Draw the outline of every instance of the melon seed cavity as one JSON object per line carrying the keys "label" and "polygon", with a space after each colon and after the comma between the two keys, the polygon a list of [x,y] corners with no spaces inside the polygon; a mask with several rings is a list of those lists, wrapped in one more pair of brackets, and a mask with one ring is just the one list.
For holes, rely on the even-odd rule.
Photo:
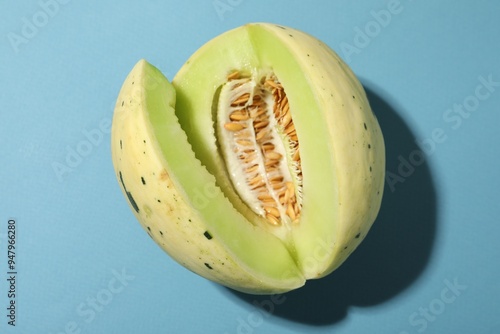
{"label": "melon seed cavity", "polygon": [[272,226],[298,222],[300,216],[302,195],[302,173],[298,139],[285,90],[276,76],[272,73],[264,76],[257,81],[234,70],[227,77],[227,82],[222,86],[219,98],[217,114],[217,137],[231,182],[242,200],[257,214],[265,218]]}

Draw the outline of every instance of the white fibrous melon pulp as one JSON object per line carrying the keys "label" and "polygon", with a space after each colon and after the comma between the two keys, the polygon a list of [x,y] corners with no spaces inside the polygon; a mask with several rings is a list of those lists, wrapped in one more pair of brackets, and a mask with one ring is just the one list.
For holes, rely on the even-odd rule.
{"label": "white fibrous melon pulp", "polygon": [[117,179],[137,219],[155,242],[180,264],[203,277],[236,290],[254,294],[281,293],[302,287],[307,280],[326,276],[342,264],[366,236],[380,209],[384,185],[385,151],[382,133],[361,84],[346,64],[324,43],[301,31],[269,23],[252,23],[229,31],[208,42],[192,55],[170,83],[157,68],[143,60],[139,61],[125,80],[117,100],[112,129],[112,157]]}
{"label": "white fibrous melon pulp", "polygon": [[228,82],[221,87],[217,112],[217,138],[231,182],[241,198],[255,213],[266,218],[271,225],[288,224],[298,220],[300,215],[301,172],[298,136],[294,127],[287,98],[283,88],[274,76],[269,76],[256,80],[248,77],[240,78],[239,72],[235,71],[228,76]]}

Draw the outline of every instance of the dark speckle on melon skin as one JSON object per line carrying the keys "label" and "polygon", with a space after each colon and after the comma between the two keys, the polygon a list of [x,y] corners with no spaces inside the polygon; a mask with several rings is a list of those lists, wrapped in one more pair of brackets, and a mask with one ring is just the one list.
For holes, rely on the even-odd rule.
{"label": "dark speckle on melon skin", "polygon": [[207,268],[211,270],[213,269],[208,263],[204,263]]}
{"label": "dark speckle on melon skin", "polygon": [[360,233],[358,233],[355,237],[357,240],[360,236]]}
{"label": "dark speckle on melon skin", "polygon": [[121,171],[119,173],[120,180],[125,191],[127,195],[127,197],[131,205],[138,214],[139,212],[139,208],[132,195],[129,191],[128,192],[124,183]]}
{"label": "dark speckle on melon skin", "polygon": [[208,240],[211,240],[212,239],[212,235],[207,231],[206,232],[205,230],[204,235]]}
{"label": "dark speckle on melon skin", "polygon": [[141,181],[143,185],[146,185],[146,181],[145,181],[144,177],[141,177]]}

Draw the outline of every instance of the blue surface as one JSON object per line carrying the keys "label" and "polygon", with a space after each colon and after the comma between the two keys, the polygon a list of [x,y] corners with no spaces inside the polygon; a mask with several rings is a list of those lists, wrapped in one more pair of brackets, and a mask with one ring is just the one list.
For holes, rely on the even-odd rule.
{"label": "blue surface", "polygon": [[[500,334],[499,198],[500,86],[500,1],[315,1],[306,2],[230,0],[210,1],[114,1],[3,1],[0,6],[0,145],[2,152],[0,183],[0,333],[339,333],[459,333]],[[117,94],[126,75],[140,58],[146,58],[171,79],[191,53],[212,37],[250,21],[269,21],[297,28],[313,34],[337,51],[361,78],[383,129],[387,146],[387,170],[390,174],[380,215],[364,243],[338,271],[295,292],[271,298],[239,295],[188,272],[165,255],[140,228],[120,191],[111,165],[109,125]],[[16,327],[8,326],[7,233],[9,219],[16,220]],[[78,149],[86,154],[67,163],[68,156]],[[56,173],[57,163],[70,168]]]}

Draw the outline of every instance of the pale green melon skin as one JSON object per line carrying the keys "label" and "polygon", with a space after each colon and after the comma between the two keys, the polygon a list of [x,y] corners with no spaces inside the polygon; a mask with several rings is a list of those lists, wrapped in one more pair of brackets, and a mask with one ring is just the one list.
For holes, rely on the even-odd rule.
{"label": "pale green melon skin", "polygon": [[[220,35],[203,46],[187,61],[173,80],[173,88],[162,74],[146,61],[140,61],[126,79],[117,101],[112,130],[112,155],[117,177],[136,217],[152,238],[175,260],[190,270],[210,280],[243,292],[261,294],[285,292],[302,286],[306,279],[323,277],[341,265],[367,234],[377,215],[382,200],[385,163],[385,152],[383,138],[377,121],[371,110],[363,88],[348,66],[330,49],[317,39],[297,30],[272,24],[258,23],[240,27]],[[226,76],[233,68],[259,75],[272,69],[285,87],[301,147],[302,166],[304,175],[304,205],[299,225],[275,229],[258,217],[242,202],[232,187],[215,139],[212,104],[218,88],[226,81]],[[208,230],[212,239],[205,236]]]}

